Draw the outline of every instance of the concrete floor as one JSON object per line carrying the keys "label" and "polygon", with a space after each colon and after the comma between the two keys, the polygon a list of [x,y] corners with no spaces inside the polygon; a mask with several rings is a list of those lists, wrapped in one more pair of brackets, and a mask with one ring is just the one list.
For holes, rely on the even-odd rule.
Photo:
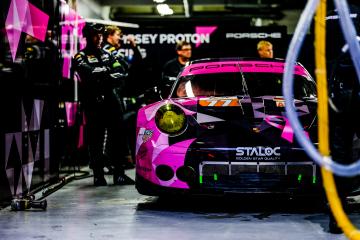
{"label": "concrete floor", "polygon": [[[133,186],[119,186],[93,187],[91,178],[71,182],[58,191],[47,197],[48,205],[47,211],[40,211],[36,210],[19,212],[11,212],[8,208],[0,211],[0,239],[138,239],[144,240],[151,239],[162,240],[177,239],[181,240],[218,239],[264,240],[271,239],[347,239],[342,235],[334,235],[327,233],[327,217],[322,207],[310,201],[300,200],[286,200],[258,197],[245,199],[236,197],[199,197],[168,199],[164,199],[139,195]],[[352,204],[352,212],[350,216],[356,226],[360,226],[360,217],[357,210],[359,200],[355,198]],[[134,176],[134,171],[129,171],[128,175]]]}

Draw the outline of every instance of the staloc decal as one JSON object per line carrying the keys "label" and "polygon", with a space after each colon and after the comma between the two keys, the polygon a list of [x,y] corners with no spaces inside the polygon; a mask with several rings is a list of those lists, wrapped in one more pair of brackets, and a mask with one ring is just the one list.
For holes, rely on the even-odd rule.
{"label": "staloc decal", "polygon": [[255,160],[259,161],[266,160],[280,160],[281,153],[280,152],[280,147],[270,147],[259,146],[255,147],[237,147],[236,150],[236,160]]}

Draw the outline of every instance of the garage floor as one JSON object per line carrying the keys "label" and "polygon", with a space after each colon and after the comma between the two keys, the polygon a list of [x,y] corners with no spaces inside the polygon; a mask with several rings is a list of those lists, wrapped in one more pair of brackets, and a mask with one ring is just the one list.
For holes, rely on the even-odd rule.
{"label": "garage floor", "polygon": [[[227,197],[200,197],[169,199],[161,199],[139,195],[133,186],[120,186],[92,187],[92,177],[71,182],[58,191],[47,197],[48,205],[47,211],[40,211],[36,210],[20,212],[11,212],[8,208],[0,211],[0,239],[140,239],[144,240],[151,239],[162,240],[177,239],[181,240],[200,239],[227,239],[232,240],[236,239],[249,240],[259,239],[263,240],[270,239],[346,239],[344,235],[334,235],[327,233],[327,217],[323,207],[310,201],[300,200],[285,200],[260,197],[251,198]],[[359,206],[360,198],[353,198],[351,206],[352,212],[350,216],[356,225],[360,226]],[[131,170],[127,174],[133,177],[135,171]],[[111,183],[110,176],[108,182]]]}

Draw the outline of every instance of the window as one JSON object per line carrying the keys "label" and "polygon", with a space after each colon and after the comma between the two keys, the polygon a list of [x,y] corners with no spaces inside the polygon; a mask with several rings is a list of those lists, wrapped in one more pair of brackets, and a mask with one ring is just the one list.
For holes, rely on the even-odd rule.
{"label": "window", "polygon": [[[172,94],[172,97],[188,97],[207,96],[207,97],[214,96],[229,96],[244,95],[248,94],[252,97],[263,96],[267,95],[274,96],[282,96],[282,82],[283,74],[277,73],[263,73],[249,72],[242,74],[238,72],[224,73],[210,74],[196,75],[181,77],[177,83]],[[300,99],[304,97],[314,97],[316,94],[315,84],[304,77],[296,75],[294,78],[294,92],[295,98]]]}

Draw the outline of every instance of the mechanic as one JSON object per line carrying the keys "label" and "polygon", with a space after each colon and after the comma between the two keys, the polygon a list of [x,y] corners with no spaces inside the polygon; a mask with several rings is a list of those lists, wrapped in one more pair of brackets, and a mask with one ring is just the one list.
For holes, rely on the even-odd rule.
{"label": "mechanic", "polygon": [[[140,51],[133,36],[129,35],[126,38],[130,45],[133,52],[133,55],[126,58],[120,51],[121,41],[123,38],[122,30],[116,26],[107,26],[104,33],[104,37],[106,41],[103,47],[103,50],[108,53],[115,57],[116,60],[121,64],[125,71],[128,76],[126,79],[125,89],[121,92],[117,92],[118,98],[123,105],[125,92],[127,97],[132,97],[136,87],[135,83],[139,81],[135,77],[136,68],[137,70],[140,65],[142,58]],[[124,112],[124,124],[129,127],[126,128],[126,142],[124,152],[128,152],[128,157],[122,159],[123,164],[126,169],[134,168],[134,166],[132,158],[135,158],[135,144],[131,144],[135,141],[136,124],[136,112]],[[126,109],[126,106],[123,106],[123,109]]]}
{"label": "mechanic", "polygon": [[119,62],[119,63],[123,65],[126,71],[128,71],[131,64],[137,63],[138,62],[142,60],[142,57],[138,46],[137,45],[134,37],[130,35],[127,36],[127,39],[130,44],[131,48],[133,51],[133,56],[130,57],[130,56],[126,59],[124,55],[121,53],[120,49],[121,45],[120,41],[122,40],[123,36],[122,31],[119,27],[115,26],[107,26],[104,33],[104,37],[106,41],[103,47],[103,50],[114,56]]}
{"label": "mechanic", "polygon": [[273,58],[273,44],[268,41],[263,40],[259,42],[258,41],[257,47],[257,51],[260,58]]}
{"label": "mechanic", "polygon": [[191,50],[191,44],[185,41],[181,41],[176,44],[176,45],[175,49],[178,56],[165,63],[162,73],[162,78],[161,76],[162,81],[159,85],[159,88],[164,90],[163,91],[169,90],[179,73],[185,65],[186,63],[190,61],[191,55],[192,54]]}
{"label": "mechanic", "polygon": [[[103,26],[91,23],[87,23],[83,29],[83,35],[87,41],[86,47],[76,54],[73,59],[73,67],[72,71],[77,73],[80,77],[81,81],[80,88],[80,98],[85,114],[87,121],[87,138],[89,146],[89,152],[94,174],[94,186],[105,186],[107,183],[104,177],[104,151],[103,147],[105,139],[105,128],[111,145],[118,144],[125,144],[124,135],[124,127],[122,124],[122,107],[116,93],[121,90],[126,73],[124,67],[111,55],[101,49],[103,37]],[[131,184],[132,180],[125,175],[120,159],[124,157],[124,153],[116,146],[112,146],[111,157],[114,170],[113,180],[116,185]]]}
{"label": "mechanic", "polygon": [[[336,10],[328,11],[326,19],[327,31],[327,55],[329,87],[329,91],[330,97],[329,102],[330,140],[331,156],[337,162],[343,164],[350,164],[357,159],[353,159],[353,140],[356,133],[359,138],[359,114],[360,105],[359,86],[358,79],[339,23],[339,17]],[[335,177],[338,193],[344,209],[346,212],[349,208],[346,199],[353,186],[354,178]],[[351,17],[355,25],[356,31],[360,35],[360,7],[358,1],[349,1]],[[337,224],[330,210],[329,223],[329,231],[332,233],[343,233]]]}

